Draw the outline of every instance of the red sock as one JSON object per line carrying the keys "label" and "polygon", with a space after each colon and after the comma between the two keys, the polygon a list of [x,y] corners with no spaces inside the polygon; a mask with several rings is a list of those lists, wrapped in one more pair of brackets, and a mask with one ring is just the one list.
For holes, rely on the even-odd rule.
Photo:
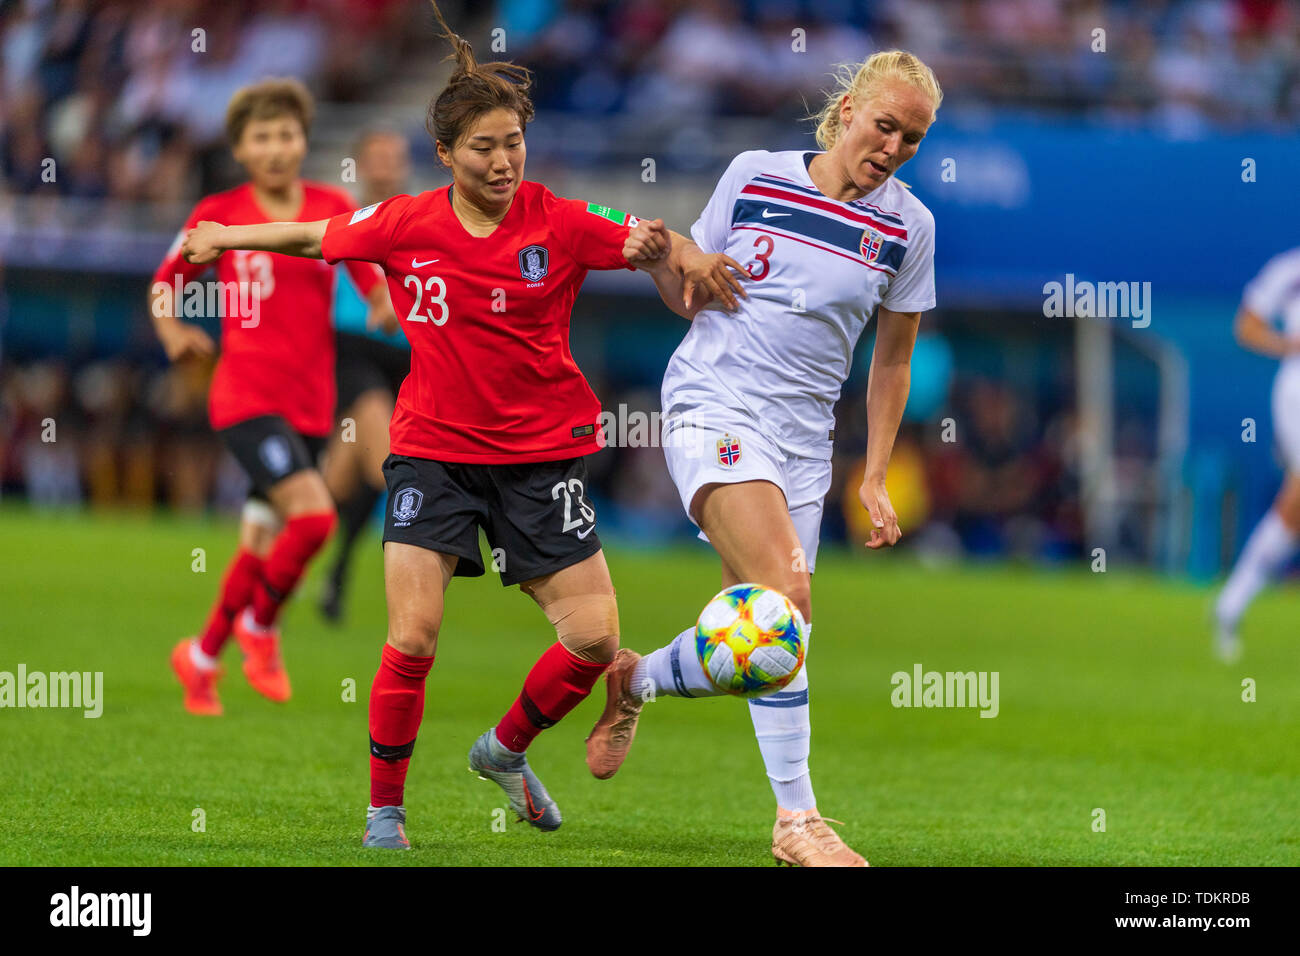
{"label": "red sock", "polygon": [[402,804],[405,778],[423,712],[426,678],[435,657],[417,657],[404,654],[386,643],[381,654],[381,663],[371,688],[369,712],[371,791],[371,805],[377,807]]}
{"label": "red sock", "polygon": [[242,611],[252,600],[256,583],[260,579],[264,562],[260,556],[241,547],[232,559],[222,583],[221,591],[201,635],[200,645],[203,652],[213,657],[218,656],[230,634],[235,615]]}
{"label": "red sock", "polygon": [[266,559],[259,587],[255,588],[253,596],[254,620],[264,628],[274,624],[283,602],[292,592],[302,575],[308,562],[326,543],[337,521],[336,512],[329,511],[296,515],[288,519],[284,528],[277,537]]}
{"label": "red sock", "polygon": [[497,740],[514,752],[523,752],[541,731],[555,724],[587,696],[608,664],[585,661],[575,656],[557,642],[546,651],[528,674],[521,694],[496,726]]}

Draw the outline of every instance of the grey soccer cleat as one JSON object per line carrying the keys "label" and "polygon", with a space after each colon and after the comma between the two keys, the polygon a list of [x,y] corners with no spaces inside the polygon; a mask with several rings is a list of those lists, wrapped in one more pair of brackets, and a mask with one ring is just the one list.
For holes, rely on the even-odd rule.
{"label": "grey soccer cleat", "polygon": [[558,829],[562,821],[559,809],[528,764],[525,755],[512,756],[496,739],[493,727],[476,740],[469,753],[469,769],[483,779],[495,782],[505,791],[511,808],[520,819],[539,829],[550,831]]}
{"label": "grey soccer cleat", "polygon": [[406,812],[404,806],[386,806],[378,808],[369,807],[367,813],[367,823],[363,843],[363,848],[410,849],[410,843],[406,836],[404,828]]}

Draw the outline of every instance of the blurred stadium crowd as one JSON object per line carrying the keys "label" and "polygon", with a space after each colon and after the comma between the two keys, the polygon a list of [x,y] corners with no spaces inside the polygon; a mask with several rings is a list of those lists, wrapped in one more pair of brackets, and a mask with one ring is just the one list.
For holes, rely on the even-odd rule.
{"label": "blurred stadium crowd", "polygon": [[[827,64],[861,61],[863,50],[901,48],[915,52],[934,68],[945,88],[945,109],[995,106],[1078,113],[1121,124],[1149,123],[1193,134],[1217,126],[1286,126],[1300,119],[1300,7],[1292,0],[761,0],[696,0],[690,3],[507,0],[501,5],[505,23],[514,19],[527,47],[523,59],[547,77],[540,106],[586,113],[708,113],[796,119],[801,98],[825,87]],[[796,38],[818,52],[817,57],[784,57]],[[1106,56],[1094,55],[1094,29],[1103,29]]]}
{"label": "blurred stadium crowd", "polygon": [[[443,3],[449,18],[477,22],[476,49],[487,59],[492,25],[504,25],[508,56],[538,70],[537,106],[554,114],[763,118],[787,132],[825,86],[829,67],[893,45],[913,50],[933,64],[946,89],[945,111],[1013,109],[1198,137],[1217,129],[1288,127],[1300,120],[1300,3],[1293,0],[882,0],[620,0],[502,0],[496,5]],[[410,82],[409,65],[438,56],[425,3],[412,0],[152,0],[0,0],[0,220],[11,197],[184,204],[239,180],[223,138],[224,105],[237,87],[267,74],[299,76],[325,103],[378,103],[395,83]],[[0,491],[46,507],[73,504],[234,508],[243,498],[243,478],[206,427],[206,373],[193,367],[167,369],[152,342],[122,354],[16,354],[5,349],[6,297],[0,283]],[[1019,554],[1058,558],[1081,554],[1076,427],[1064,381],[1055,404],[1012,382],[962,370],[960,360],[945,385],[945,408],[971,425],[959,443],[940,443],[932,426],[905,425],[895,459],[900,513],[933,553]],[[616,525],[650,540],[686,530],[657,448],[605,452],[592,471]],[[863,378],[847,387],[840,409],[841,461],[833,494],[845,507],[828,509],[827,539],[861,540],[852,474],[865,430]],[[658,396],[634,397],[624,382],[594,383],[607,408],[630,400],[652,410]],[[796,29],[817,57],[787,57]],[[1107,56],[1091,54],[1096,28],[1106,30]],[[40,175],[47,156],[60,164],[54,183]],[[141,309],[144,280],[156,262],[139,263]],[[58,441],[41,440],[49,420],[57,423]]]}
{"label": "blurred stadium crowd", "polygon": [[[504,25],[508,54],[538,70],[537,107],[579,114],[734,115],[793,120],[826,84],[829,64],[860,60],[867,51],[895,46],[912,50],[932,64],[946,87],[946,108],[999,106],[1087,114],[1115,124],[1151,123],[1194,135],[1217,126],[1290,127],[1300,120],[1300,5],[1293,0],[799,0],[502,0],[493,21]],[[3,60],[3,106],[0,110],[0,172],[6,192],[154,200],[192,199],[222,184],[231,173],[222,135],[223,108],[232,91],[251,79],[272,73],[300,76],[325,100],[363,102],[399,71],[417,46],[429,47],[425,4],[403,0],[157,0],[146,5],[124,0],[0,0],[0,56]],[[41,160],[53,156],[67,172],[52,183],[41,181]],[[787,57],[796,29],[817,56]],[[1093,55],[1091,38],[1095,28],[1105,29],[1106,56]],[[202,30],[202,56],[195,56],[196,30]]]}
{"label": "blurred stadium crowd", "polygon": [[[225,185],[232,173],[224,138],[225,105],[236,88],[264,75],[298,75],[326,100],[363,98],[398,64],[412,33],[404,28],[412,5],[401,0],[332,0],[307,4],[286,0],[232,0],[218,4],[196,0],[159,0],[145,4],[121,0],[5,0],[0,3],[0,57],[3,61],[3,108],[0,112],[4,189],[18,193],[50,192],[74,197],[131,199],[159,202],[191,199]],[[62,172],[52,184],[42,180],[42,159],[54,157]]]}

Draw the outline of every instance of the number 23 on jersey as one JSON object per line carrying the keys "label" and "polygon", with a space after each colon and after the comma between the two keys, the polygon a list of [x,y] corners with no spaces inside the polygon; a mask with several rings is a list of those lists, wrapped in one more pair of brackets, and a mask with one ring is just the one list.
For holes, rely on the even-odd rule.
{"label": "number 23 on jersey", "polygon": [[[415,274],[406,274],[402,285],[413,293],[414,299],[411,309],[406,317],[407,322],[431,322],[435,325],[442,326],[449,320],[449,309],[445,300],[447,290],[445,282],[439,276],[429,276],[426,280]],[[434,315],[436,307],[438,314]]]}

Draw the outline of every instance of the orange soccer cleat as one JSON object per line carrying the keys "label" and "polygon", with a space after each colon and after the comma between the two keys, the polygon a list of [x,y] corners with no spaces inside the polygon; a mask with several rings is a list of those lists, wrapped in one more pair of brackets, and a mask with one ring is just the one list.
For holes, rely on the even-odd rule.
{"label": "orange soccer cleat", "polygon": [[171,655],[170,663],[185,691],[184,702],[185,709],[192,714],[218,716],[224,712],[216,691],[216,683],[224,673],[221,669],[205,670],[197,666],[190,655],[193,638],[184,638],[175,646]]}
{"label": "orange soccer cleat", "polygon": [[287,701],[291,695],[290,683],[280,653],[278,628],[271,628],[261,634],[255,632],[247,625],[246,616],[252,613],[250,609],[237,616],[234,625],[234,633],[244,656],[243,671],[251,686],[268,699],[278,702]]}
{"label": "orange soccer cleat", "polygon": [[865,867],[869,865],[863,857],[848,847],[820,815],[814,810],[802,813],[778,816],[773,832],[772,851],[777,864],[808,867]]}
{"label": "orange soccer cleat", "polygon": [[624,761],[631,746],[644,700],[630,692],[630,682],[641,655],[627,648],[620,648],[606,672],[607,700],[604,710],[587,738],[587,764],[593,775],[599,779],[608,779],[616,773]]}

